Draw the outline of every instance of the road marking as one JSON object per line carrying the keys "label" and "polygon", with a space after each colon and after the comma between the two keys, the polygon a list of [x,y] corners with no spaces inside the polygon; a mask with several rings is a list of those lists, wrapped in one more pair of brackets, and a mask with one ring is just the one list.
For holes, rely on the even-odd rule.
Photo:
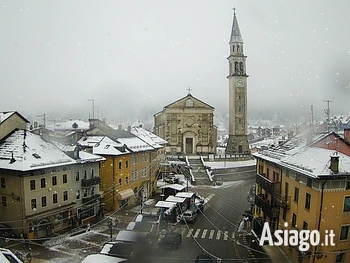
{"label": "road marking", "polygon": [[221,232],[220,229],[217,233],[216,239],[219,240],[221,236]]}
{"label": "road marking", "polygon": [[181,233],[182,236],[184,236],[186,231],[186,229],[182,229],[180,233]]}
{"label": "road marking", "polygon": [[232,237],[231,235],[233,242],[235,239],[235,232],[232,232]]}
{"label": "road marking", "polygon": [[208,230],[206,229],[204,229],[202,234],[201,238],[205,238]]}
{"label": "road marking", "polygon": [[211,230],[209,235],[209,239],[212,239],[214,235],[215,230]]}
{"label": "road marking", "polygon": [[215,196],[215,194],[210,194],[209,196],[205,198],[208,202],[209,202],[211,198]]}
{"label": "road marking", "polygon": [[192,235],[193,229],[190,229],[186,237],[190,237]]}
{"label": "road marking", "polygon": [[224,240],[227,240],[228,238],[228,231],[225,231],[224,234]]}
{"label": "road marking", "polygon": [[197,229],[194,235],[194,238],[197,238],[200,232],[200,229]]}

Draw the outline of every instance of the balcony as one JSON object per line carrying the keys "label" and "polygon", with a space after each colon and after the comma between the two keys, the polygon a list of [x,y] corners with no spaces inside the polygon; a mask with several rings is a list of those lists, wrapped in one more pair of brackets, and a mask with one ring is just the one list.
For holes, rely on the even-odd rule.
{"label": "balcony", "polygon": [[261,175],[257,173],[256,176],[256,183],[261,187],[267,192],[273,194],[277,192],[278,194],[280,191],[280,182],[276,182],[268,180],[264,175]]}
{"label": "balcony", "polygon": [[87,197],[83,197],[82,199],[82,203],[85,204],[92,204],[96,202],[99,202],[100,196],[99,194],[95,194],[95,195]]}
{"label": "balcony", "polygon": [[279,193],[275,193],[273,196],[274,200],[274,202],[278,204],[279,206],[284,208],[288,208],[290,207],[291,197],[292,196],[283,196]]}
{"label": "balcony", "polygon": [[100,184],[101,183],[101,179],[98,177],[94,177],[90,179],[83,179],[82,182],[82,187],[90,187],[94,185]]}
{"label": "balcony", "polygon": [[270,201],[264,198],[264,195],[260,194],[259,194],[255,196],[255,205],[261,208],[265,215],[271,218],[278,217],[279,215],[279,213],[278,206],[270,204]]}

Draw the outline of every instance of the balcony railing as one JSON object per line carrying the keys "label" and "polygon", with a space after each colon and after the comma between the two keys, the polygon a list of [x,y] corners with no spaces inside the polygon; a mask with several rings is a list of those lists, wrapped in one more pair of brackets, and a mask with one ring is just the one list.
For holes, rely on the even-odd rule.
{"label": "balcony railing", "polygon": [[275,193],[273,196],[275,204],[276,203],[280,206],[284,208],[289,208],[291,199],[291,196],[284,196],[286,195],[282,196],[280,193]]}
{"label": "balcony railing", "polygon": [[94,185],[100,184],[101,182],[101,178],[97,177],[94,177],[90,179],[83,179],[82,182],[82,187],[90,187]]}
{"label": "balcony railing", "polygon": [[100,195],[99,194],[95,194],[95,195],[87,197],[83,197],[82,202],[84,204],[92,204],[99,201],[100,197]]}
{"label": "balcony railing", "polygon": [[279,215],[279,213],[278,206],[274,204],[271,204],[270,201],[264,198],[264,195],[260,194],[259,194],[255,196],[255,205],[261,208],[265,215],[271,218],[280,216]]}
{"label": "balcony railing", "polygon": [[276,182],[268,180],[265,176],[257,173],[256,176],[256,183],[261,187],[267,192],[272,194],[276,192],[279,193],[280,191],[280,182]]}

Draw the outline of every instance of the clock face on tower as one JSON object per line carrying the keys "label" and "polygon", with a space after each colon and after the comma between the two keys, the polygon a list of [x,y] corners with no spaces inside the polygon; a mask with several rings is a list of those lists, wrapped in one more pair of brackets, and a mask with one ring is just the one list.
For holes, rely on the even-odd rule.
{"label": "clock face on tower", "polygon": [[243,84],[243,80],[237,80],[237,86],[239,87],[243,87],[244,83]]}

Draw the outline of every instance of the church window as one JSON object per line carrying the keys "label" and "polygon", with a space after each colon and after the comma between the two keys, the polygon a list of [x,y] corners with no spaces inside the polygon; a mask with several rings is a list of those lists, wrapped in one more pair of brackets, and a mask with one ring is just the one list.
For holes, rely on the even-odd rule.
{"label": "church window", "polygon": [[240,67],[240,72],[243,73],[243,62],[241,62],[239,63]]}
{"label": "church window", "polygon": [[239,45],[237,45],[237,51],[239,51]]}
{"label": "church window", "polygon": [[194,105],[192,99],[187,99],[186,102],[185,106],[188,107],[193,107]]}
{"label": "church window", "polygon": [[240,144],[238,147],[238,152],[241,153],[243,152],[243,148]]}
{"label": "church window", "polygon": [[237,60],[235,63],[235,73],[238,74],[239,70],[239,66]]}
{"label": "church window", "polygon": [[234,45],[232,45],[232,52],[234,52]]}

